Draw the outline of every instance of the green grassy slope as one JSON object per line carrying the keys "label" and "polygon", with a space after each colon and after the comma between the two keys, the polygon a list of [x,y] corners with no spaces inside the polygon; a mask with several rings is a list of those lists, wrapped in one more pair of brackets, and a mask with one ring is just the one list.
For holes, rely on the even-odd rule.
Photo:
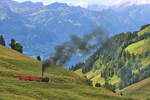
{"label": "green grassy slope", "polygon": [[145,28],[139,32],[138,33],[139,36],[145,34],[145,33],[149,33],[150,35],[150,26],[149,26]]}
{"label": "green grassy slope", "polygon": [[134,84],[123,89],[122,91],[124,95],[134,97],[145,98],[143,99],[149,100],[150,98],[150,78],[148,78],[144,80]]}
{"label": "green grassy slope", "polygon": [[149,53],[150,49],[150,37],[149,39],[145,39],[138,42],[134,43],[130,45],[126,48],[126,51],[128,51],[132,54],[133,53],[137,55],[138,54],[142,54],[144,52],[148,51]]}
{"label": "green grassy slope", "polygon": [[87,83],[85,79],[81,76],[79,76],[73,72],[66,69],[62,67],[54,66],[50,67],[44,75],[50,77],[50,82],[48,83],[35,82],[31,81],[26,81],[18,80],[17,77],[19,75],[33,76],[37,76],[40,77],[41,75],[41,62],[38,61],[21,54],[13,50],[6,47],[0,46],[0,100],[51,100],[137,100],[135,99],[128,98],[126,97],[122,97],[103,88],[95,88],[87,85]]}
{"label": "green grassy slope", "polygon": [[[134,43],[128,46],[125,50],[132,54],[133,53],[136,55],[142,54],[141,55],[147,52],[150,52],[150,38],[146,39],[140,41],[136,43]],[[147,57],[146,57],[142,59],[141,58],[142,64],[142,68],[144,68],[144,67],[149,65],[150,63],[150,56],[149,56]]]}

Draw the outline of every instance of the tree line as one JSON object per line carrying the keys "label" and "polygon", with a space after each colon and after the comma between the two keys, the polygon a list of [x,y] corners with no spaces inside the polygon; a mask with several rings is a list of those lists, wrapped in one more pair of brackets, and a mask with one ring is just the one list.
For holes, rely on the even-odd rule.
{"label": "tree line", "polygon": [[[16,40],[12,38],[10,44],[9,42],[9,46],[12,47],[10,48],[17,51],[21,53],[23,53],[23,46],[18,42],[16,42]],[[0,45],[6,46],[5,40],[3,36],[1,34],[0,36]]]}
{"label": "tree line", "polygon": [[[17,51],[21,53],[23,53],[23,46],[18,42],[16,42],[16,40],[12,38],[9,44],[9,45],[11,48],[12,49]],[[0,37],[0,45],[5,46],[6,46],[6,43],[4,38],[1,34]],[[41,61],[41,57],[39,56],[37,56],[36,59],[40,61]]]}

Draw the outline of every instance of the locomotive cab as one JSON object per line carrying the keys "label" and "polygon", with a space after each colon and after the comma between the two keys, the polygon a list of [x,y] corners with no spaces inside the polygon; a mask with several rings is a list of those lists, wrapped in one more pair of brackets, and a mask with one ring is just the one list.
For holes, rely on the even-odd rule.
{"label": "locomotive cab", "polygon": [[43,78],[42,77],[42,82],[49,82],[49,78],[47,77]]}

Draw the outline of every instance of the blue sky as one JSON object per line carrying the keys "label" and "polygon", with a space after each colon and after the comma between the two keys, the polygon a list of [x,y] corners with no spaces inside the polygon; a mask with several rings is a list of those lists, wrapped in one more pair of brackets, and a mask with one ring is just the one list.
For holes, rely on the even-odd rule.
{"label": "blue sky", "polygon": [[43,2],[45,4],[49,4],[55,2],[59,2],[66,3],[74,5],[79,5],[85,7],[89,6],[87,5],[96,4],[101,5],[101,4],[109,6],[116,5],[120,5],[121,4],[130,2],[132,4],[150,4],[150,0],[14,0],[17,1],[21,2],[26,1],[41,2]]}

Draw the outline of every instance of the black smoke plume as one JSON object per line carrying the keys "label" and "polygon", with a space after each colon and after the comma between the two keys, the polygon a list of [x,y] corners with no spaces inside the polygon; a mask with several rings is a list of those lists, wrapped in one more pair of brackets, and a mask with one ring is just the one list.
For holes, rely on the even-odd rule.
{"label": "black smoke plume", "polygon": [[66,64],[71,58],[72,56],[76,54],[80,54],[83,55],[83,56],[88,54],[92,52],[91,51],[95,50],[103,45],[108,38],[109,36],[110,35],[106,32],[100,27],[94,30],[89,34],[84,35],[82,38],[78,37],[79,36],[73,35],[71,36],[69,41],[65,42],[61,45],[59,45],[55,47],[55,51],[54,55],[50,57],[50,58],[43,62],[42,67],[42,77],[43,75],[43,74],[46,68],[50,66],[51,65],[58,65],[62,66]]}
{"label": "black smoke plume", "polygon": [[51,66],[51,63],[48,58],[47,60],[43,61],[42,66],[42,77],[43,77],[45,69],[50,66]]}

